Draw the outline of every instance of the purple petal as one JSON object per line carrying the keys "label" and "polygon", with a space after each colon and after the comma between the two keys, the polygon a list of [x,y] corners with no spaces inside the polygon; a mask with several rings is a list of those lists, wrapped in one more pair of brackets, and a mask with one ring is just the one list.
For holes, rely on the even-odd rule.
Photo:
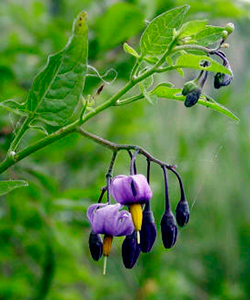
{"label": "purple petal", "polygon": [[134,226],[131,215],[128,211],[123,210],[123,211],[118,212],[115,227],[116,229],[115,236],[119,236],[130,235],[134,230]]}
{"label": "purple petal", "polygon": [[124,210],[119,211],[122,207],[122,205],[118,203],[113,205],[105,204],[94,204],[89,207],[87,211],[87,216],[92,228],[93,232],[99,234],[106,234],[114,236],[120,236],[130,234],[134,231],[134,227],[131,216],[129,212]]}
{"label": "purple petal", "polygon": [[108,205],[108,203],[102,204],[104,203],[97,203],[99,204],[94,204],[89,207],[87,211],[87,217],[90,223],[92,224],[93,219],[95,215],[97,209],[102,208]]}
{"label": "purple petal", "polygon": [[124,205],[128,205],[134,203],[143,203],[147,202],[151,199],[152,195],[152,191],[144,175],[140,174],[136,174],[138,175],[132,175],[128,176],[122,175],[117,176],[112,180],[111,187],[111,193],[114,198],[117,202],[122,204]]}

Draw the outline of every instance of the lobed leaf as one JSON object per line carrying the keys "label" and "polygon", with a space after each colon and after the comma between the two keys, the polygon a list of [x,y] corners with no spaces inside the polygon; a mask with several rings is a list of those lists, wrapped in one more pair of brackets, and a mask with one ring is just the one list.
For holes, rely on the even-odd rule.
{"label": "lobed leaf", "polygon": [[0,196],[2,196],[17,188],[21,187],[28,186],[28,182],[23,180],[15,180],[11,181],[11,180],[9,181],[0,181]]}
{"label": "lobed leaf", "polygon": [[[191,68],[195,69],[204,70],[212,72],[219,72],[231,75],[231,72],[226,68],[222,65],[210,57],[204,55],[186,54],[187,53],[180,55],[177,59],[175,65],[179,68]],[[209,66],[204,67],[201,63],[205,61],[209,61]]]}
{"label": "lobed leaf", "polygon": [[[172,100],[185,101],[185,97],[181,93],[181,89],[169,87],[168,83],[167,85],[163,83],[155,87],[155,89],[151,91],[151,94],[155,95],[161,98],[164,98]],[[210,108],[225,115],[234,120],[239,121],[239,118],[228,109],[217,102],[210,97],[207,96],[202,94],[200,98],[197,103],[199,104]]]}
{"label": "lobed leaf", "polygon": [[184,16],[189,8],[189,5],[183,5],[183,6],[175,8],[164,13],[160,15],[151,21],[141,37],[140,44],[142,55],[143,57],[147,55],[152,56],[159,55],[163,54],[172,40],[174,35],[174,29],[178,30],[182,22]]}

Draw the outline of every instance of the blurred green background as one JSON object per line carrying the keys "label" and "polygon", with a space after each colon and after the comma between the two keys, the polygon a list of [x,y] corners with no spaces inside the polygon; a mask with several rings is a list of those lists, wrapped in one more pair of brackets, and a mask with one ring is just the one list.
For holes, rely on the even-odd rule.
{"label": "blurred green background", "polygon": [[[0,300],[24,299],[73,300],[151,299],[202,300],[250,300],[250,294],[250,158],[250,108],[249,104],[250,88],[249,54],[250,48],[249,1],[212,0],[208,1],[154,0],[115,1],[87,0],[1,0],[0,5],[0,101],[7,99],[25,100],[34,76],[46,63],[48,54],[58,51],[64,46],[71,32],[72,21],[81,10],[88,11],[89,39],[89,64],[98,69],[101,74],[113,67],[118,73],[118,78],[111,86],[106,84],[103,92],[95,101],[101,101],[122,87],[128,78],[134,59],[122,51],[122,43],[127,40],[131,46],[138,47],[140,32],[144,29],[145,21],[170,8],[186,3],[192,6],[185,20],[207,18],[212,25],[224,25],[231,20],[237,29],[229,39],[230,47],[227,52],[235,77],[231,85],[218,91],[212,89],[212,75],[206,85],[206,92],[233,111],[241,119],[238,124],[224,116],[198,105],[191,109],[186,109],[182,103],[161,100],[154,106],[145,101],[119,108],[111,108],[87,123],[85,128],[117,143],[138,144],[160,159],[172,164],[176,164],[182,177],[191,209],[190,224],[180,232],[176,246],[168,251],[163,248],[159,231],[157,242],[150,254],[142,254],[133,270],[127,270],[123,267],[121,255],[122,238],[115,238],[111,256],[108,261],[108,272],[106,276],[102,276],[102,262],[92,262],[88,249],[88,237],[90,229],[85,214],[88,205],[97,201],[101,188],[105,183],[105,176],[112,152],[76,134],[67,137],[39,151],[2,174],[0,179],[27,179],[30,187],[18,189],[0,199]],[[164,206],[164,195],[162,171],[158,166],[152,166],[151,183],[154,194],[152,204],[158,229]],[[0,109],[0,159],[4,158],[17,117]],[[129,158],[127,153],[120,153],[115,168],[115,174],[129,174]],[[84,95],[95,94],[102,81],[96,77],[87,77]],[[170,194],[173,210],[179,198],[177,179],[170,173]],[[162,80],[172,79],[181,88],[185,80],[174,73],[162,74]],[[23,140],[21,147],[26,146],[43,134],[31,131]],[[138,170],[145,173],[146,162],[141,156],[138,160]],[[193,74],[187,71],[186,81]]]}

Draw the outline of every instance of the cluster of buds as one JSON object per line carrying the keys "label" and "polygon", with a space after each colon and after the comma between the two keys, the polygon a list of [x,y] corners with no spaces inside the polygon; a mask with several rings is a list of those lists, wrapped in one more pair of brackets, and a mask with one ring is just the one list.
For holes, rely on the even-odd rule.
{"label": "cluster of buds", "polygon": [[[122,246],[122,256],[124,266],[129,269],[133,268],[141,252],[147,253],[151,251],[156,239],[157,231],[153,213],[150,206],[150,202],[153,195],[149,182],[149,173],[150,163],[148,160],[148,167],[147,178],[142,174],[136,174],[136,169],[133,157],[131,161],[130,176],[119,175],[110,180],[110,176],[107,177],[107,185],[105,189],[107,192],[107,203],[100,203],[104,193],[103,191],[98,203],[91,205],[87,211],[87,216],[92,228],[89,239],[89,247],[92,258],[97,261],[104,255],[104,266],[103,273],[106,273],[107,258],[110,254],[112,242],[114,236],[125,236]],[[171,209],[168,192],[167,173],[167,166],[161,165],[163,170],[165,186],[165,211],[161,220],[161,231],[163,244],[165,248],[172,248],[176,242],[178,229],[176,223],[182,227],[188,223],[189,219],[189,210],[188,203],[185,198],[184,190],[180,176],[173,167],[168,167],[177,177],[180,186],[181,194],[181,198],[176,207],[176,221]],[[116,202],[116,204],[110,204],[110,193]],[[100,235],[104,235],[102,239]]]}
{"label": "cluster of buds", "polygon": [[[228,23],[225,29],[222,33],[223,38],[222,39],[220,45],[218,49],[210,52],[211,55],[215,55],[222,59],[223,65],[226,68],[231,72],[231,75],[225,74],[219,72],[215,74],[214,79],[214,89],[218,89],[225,86],[228,86],[231,82],[233,78],[233,73],[230,65],[225,53],[220,49],[223,47],[227,47],[228,45],[224,43],[228,35],[232,33],[234,29],[234,25],[232,23]],[[196,79],[185,83],[181,93],[186,97],[184,103],[185,107],[191,107],[197,103],[201,95],[203,87],[208,77],[208,71],[202,70]],[[201,65],[204,67],[208,67],[210,62],[206,61]]]}

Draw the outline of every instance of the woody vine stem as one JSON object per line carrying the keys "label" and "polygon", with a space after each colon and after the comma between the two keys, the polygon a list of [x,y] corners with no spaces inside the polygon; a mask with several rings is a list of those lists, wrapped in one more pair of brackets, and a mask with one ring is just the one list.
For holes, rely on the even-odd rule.
{"label": "woody vine stem", "polygon": [[142,58],[138,58],[134,68],[131,73],[131,77],[127,84],[117,93],[106,101],[95,108],[84,116],[86,106],[84,106],[80,115],[80,118],[74,122],[50,134],[42,139],[22,150],[15,152],[24,134],[29,127],[31,117],[29,116],[25,118],[22,125],[16,135],[12,143],[4,161],[0,165],[0,174],[2,173],[12,166],[26,157],[48,145],[74,132],[78,132],[82,135],[89,138],[106,147],[116,152],[120,150],[139,150],[139,153],[143,155],[153,162],[170,169],[173,167],[153,157],[146,151],[142,148],[134,145],[118,145],[105,140],[86,131],[79,127],[90,119],[109,107],[114,106],[118,106],[130,103],[144,98],[145,97],[141,94],[122,100],[120,100],[122,96],[132,89],[135,85],[152,75],[156,73],[161,73],[179,68],[176,66],[160,67],[165,63],[166,57],[175,52],[184,49],[194,49],[202,51],[207,54],[213,54],[216,49],[213,49],[196,45],[191,45],[176,46],[177,36],[171,43],[159,60],[149,69],[137,77],[136,72]]}

